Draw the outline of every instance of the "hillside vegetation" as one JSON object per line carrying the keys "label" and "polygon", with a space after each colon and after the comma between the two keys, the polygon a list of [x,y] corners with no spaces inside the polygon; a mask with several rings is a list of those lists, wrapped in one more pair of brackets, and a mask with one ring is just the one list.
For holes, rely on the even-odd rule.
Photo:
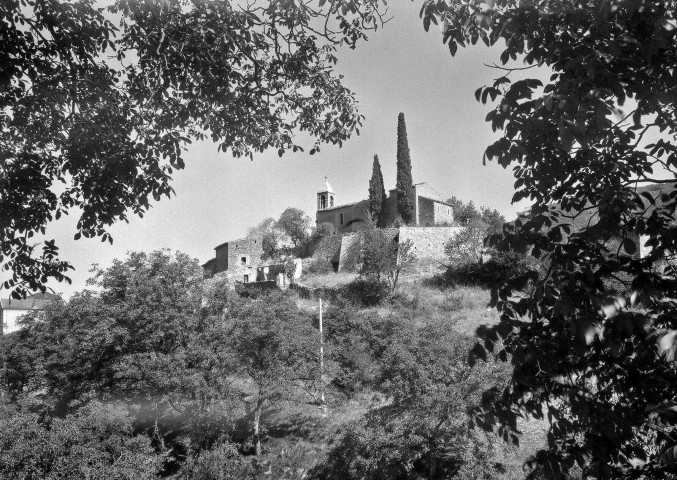
{"label": "hillside vegetation", "polygon": [[473,428],[473,409],[481,404],[484,391],[503,387],[510,379],[510,364],[489,359],[469,365],[468,356],[477,326],[498,321],[495,310],[486,308],[491,298],[486,287],[448,286],[420,274],[405,275],[394,291],[379,289],[369,278],[330,273],[307,279],[325,299],[323,306],[324,365],[320,369],[319,299],[301,297],[294,291],[238,295],[223,279],[202,280],[199,264],[183,255],[135,253],[106,270],[98,270],[93,281],[99,292],[81,292],[67,302],[56,303],[37,318],[26,318],[23,330],[1,338],[5,392],[0,413],[0,478],[51,478],[302,479],[373,479],[522,478],[521,464],[542,439],[536,430],[525,436],[536,442],[514,450],[496,436]]}

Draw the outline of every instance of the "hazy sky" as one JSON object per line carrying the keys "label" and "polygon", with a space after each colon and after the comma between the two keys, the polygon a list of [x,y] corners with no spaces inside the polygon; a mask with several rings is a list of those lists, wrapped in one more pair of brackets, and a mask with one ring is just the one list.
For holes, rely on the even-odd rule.
{"label": "hazy sky", "polygon": [[266,217],[277,217],[288,206],[302,208],[314,219],[317,192],[326,175],[334,190],[338,205],[366,198],[374,153],[379,155],[387,190],[394,187],[396,168],[396,129],[398,112],[405,112],[414,182],[428,182],[444,199],[453,196],[497,209],[510,219],[522,206],[511,205],[514,181],[511,173],[494,164],[482,165],[482,152],[495,136],[484,119],[490,107],[475,102],[474,90],[500,75],[497,71],[483,65],[498,62],[499,50],[478,46],[461,50],[452,58],[436,27],[426,34],[418,16],[420,2],[398,1],[390,2],[393,19],[381,30],[370,33],[368,41],[354,50],[339,50],[337,71],[345,76],[345,84],[357,94],[365,120],[360,136],[355,136],[342,146],[324,146],[319,154],[286,154],[280,159],[274,151],[256,156],[252,161],[217,152],[216,146],[210,143],[192,144],[186,154],[186,168],[174,174],[175,197],[161,200],[141,219],[131,216],[129,224],[121,223],[111,228],[114,244],[85,239],[74,241],[76,212],[48,227],[47,239],[55,238],[63,259],[70,261],[76,270],[70,273],[74,285],[54,282],[49,285],[57,292],[68,295],[84,288],[92,264],[108,265],[115,258],[123,258],[128,251],[150,251],[161,248],[182,251],[204,262],[212,257],[215,245],[244,236],[248,228]]}

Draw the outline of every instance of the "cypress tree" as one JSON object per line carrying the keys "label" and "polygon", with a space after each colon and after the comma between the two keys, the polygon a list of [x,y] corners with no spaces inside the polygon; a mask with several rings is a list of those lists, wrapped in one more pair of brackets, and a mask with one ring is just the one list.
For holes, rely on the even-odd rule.
{"label": "cypress tree", "polygon": [[386,194],[378,155],[374,155],[372,176],[369,182],[369,212],[373,220],[376,221],[379,226],[383,226],[383,218],[385,214],[385,208]]}
{"label": "cypress tree", "polygon": [[409,224],[414,220],[415,210],[415,203],[412,174],[411,171],[411,162],[405,122],[403,113],[399,113],[398,119],[397,136],[397,178],[396,187],[398,194],[398,201],[397,206],[398,212],[404,222]]}

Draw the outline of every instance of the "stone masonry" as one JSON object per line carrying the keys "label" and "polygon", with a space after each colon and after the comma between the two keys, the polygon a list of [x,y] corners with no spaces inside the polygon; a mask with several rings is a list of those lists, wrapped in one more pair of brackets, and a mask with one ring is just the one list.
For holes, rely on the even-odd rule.
{"label": "stone masonry", "polygon": [[[452,226],[454,227],[401,227],[397,229],[387,229],[392,231],[394,239],[399,242],[411,241],[413,245],[413,252],[419,262],[444,262],[447,258],[444,247],[448,240],[462,232],[464,227]],[[359,261],[363,235],[359,232],[341,236],[341,245],[339,257],[338,271],[356,271],[359,267]]]}

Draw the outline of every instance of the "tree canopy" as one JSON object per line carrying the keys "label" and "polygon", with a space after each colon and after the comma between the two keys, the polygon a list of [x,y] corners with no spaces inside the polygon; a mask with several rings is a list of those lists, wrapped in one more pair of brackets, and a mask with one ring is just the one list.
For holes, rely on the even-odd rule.
{"label": "tree canopy", "polygon": [[[670,259],[677,240],[675,233],[677,134],[675,103],[677,55],[675,2],[654,1],[582,0],[523,2],[513,0],[425,2],[421,11],[424,28],[439,24],[452,56],[461,47],[482,42],[488,45],[504,44],[495,81],[476,90],[477,101],[497,103],[486,119],[502,136],[486,149],[485,158],[513,169],[516,179],[514,200],[531,199],[531,214],[515,222],[513,231],[497,242],[502,247],[527,251],[542,261],[545,273],[532,285],[519,278],[500,289],[497,298],[502,314],[501,325],[480,331],[484,341],[474,352],[482,356],[486,346],[506,358],[510,354],[515,367],[512,383],[505,391],[487,394],[482,424],[489,428],[500,418],[506,438],[514,435],[515,415],[547,416],[551,423],[548,449],[539,452],[532,460],[548,478],[563,478],[576,462],[588,478],[667,478],[674,462],[675,355],[675,272]],[[552,70],[548,82],[530,77],[528,69],[537,65]],[[636,253],[639,239],[647,248],[641,257]],[[588,219],[575,230],[570,225],[578,218]],[[512,81],[517,69],[528,78]],[[519,68],[509,62],[520,59],[527,65]],[[653,184],[668,188],[641,188]]]}
{"label": "tree canopy", "polygon": [[289,207],[283,211],[276,225],[288,236],[295,246],[298,246],[309,236],[312,220],[305,212],[300,209],[292,207]]}
{"label": "tree canopy", "polygon": [[464,226],[480,222],[485,226],[486,233],[491,234],[500,233],[505,222],[505,217],[497,210],[482,206],[479,211],[472,200],[466,203],[454,196],[445,202],[452,206],[454,215],[454,221]]}
{"label": "tree canopy", "polygon": [[153,201],[172,194],[171,172],[184,167],[183,151],[189,142],[208,138],[237,157],[272,148],[282,153],[303,148],[294,141],[294,132],[303,131],[317,138],[311,154],[323,143],[342,143],[362,125],[353,95],[332,72],[338,45],[353,47],[365,36],[365,31],[382,25],[380,0],[368,0],[309,3],[206,1],[184,2],[177,0],[143,2],[120,0],[102,8],[87,0],[69,2],[8,0],[0,4],[0,28],[3,32],[0,50],[0,155],[0,263],[11,276],[2,286],[18,298],[29,290],[44,290],[48,279],[66,280],[70,264],[58,257],[58,247],[50,239],[41,247],[28,241],[51,221],[71,212],[79,214],[76,237],[99,237],[112,242],[107,227],[132,213],[142,216]]}

